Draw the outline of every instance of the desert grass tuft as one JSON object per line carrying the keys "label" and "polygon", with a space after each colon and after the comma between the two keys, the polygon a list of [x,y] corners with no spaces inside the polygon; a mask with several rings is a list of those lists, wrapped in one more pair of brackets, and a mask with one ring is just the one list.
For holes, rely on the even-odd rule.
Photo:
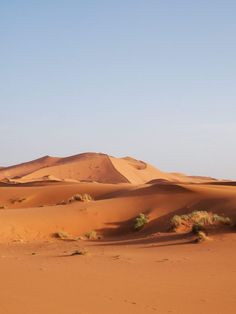
{"label": "desert grass tuft", "polygon": [[221,216],[207,211],[195,211],[191,213],[183,215],[176,215],[172,218],[170,222],[172,230],[184,229],[191,230],[196,233],[201,230],[208,227],[215,226],[227,225],[231,225],[231,219],[228,217]]}
{"label": "desert grass tuft", "polygon": [[138,217],[135,218],[134,226],[134,230],[139,231],[137,230],[141,230],[144,226],[144,225],[148,223],[148,216],[144,215],[146,214],[140,213]]}
{"label": "desert grass tuft", "polygon": [[201,243],[206,241],[210,241],[212,239],[208,237],[205,232],[201,231],[200,230],[197,234],[196,242],[199,243]]}
{"label": "desert grass tuft", "polygon": [[73,252],[69,255],[71,256],[80,255],[85,255],[89,252],[87,250],[79,248],[80,249],[77,249]]}
{"label": "desert grass tuft", "polygon": [[97,240],[98,238],[97,232],[95,230],[91,230],[91,231],[85,233],[84,236],[89,240]]}
{"label": "desert grass tuft", "polygon": [[71,235],[64,231],[58,231],[54,233],[53,232],[53,237],[63,240],[75,240]]}
{"label": "desert grass tuft", "polygon": [[76,201],[85,202],[89,202],[93,200],[92,196],[88,194],[84,193],[86,194],[76,194],[66,200],[63,200],[56,204],[59,205],[66,205],[72,203]]}
{"label": "desert grass tuft", "polygon": [[73,200],[78,201],[88,202],[93,200],[92,196],[88,194],[84,193],[86,194],[76,194],[73,196]]}

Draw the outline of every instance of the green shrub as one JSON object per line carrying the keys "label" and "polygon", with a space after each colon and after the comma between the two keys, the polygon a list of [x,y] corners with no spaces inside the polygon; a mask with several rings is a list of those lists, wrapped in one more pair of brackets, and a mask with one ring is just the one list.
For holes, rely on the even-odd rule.
{"label": "green shrub", "polygon": [[216,214],[211,213],[213,212],[201,211],[193,211],[192,213],[183,215],[175,215],[171,220],[171,226],[173,230],[177,230],[178,228],[182,227],[192,230],[194,232],[201,230],[205,227],[210,226],[228,225],[232,224],[230,218],[221,216]]}
{"label": "green shrub", "polygon": [[148,223],[148,216],[144,215],[146,214],[140,213],[138,217],[136,217],[134,225],[134,229],[137,230],[138,230],[142,229],[144,225]]}
{"label": "green shrub", "polygon": [[174,229],[180,226],[183,222],[183,218],[179,215],[176,215],[172,217],[171,221],[171,225],[173,229]]}

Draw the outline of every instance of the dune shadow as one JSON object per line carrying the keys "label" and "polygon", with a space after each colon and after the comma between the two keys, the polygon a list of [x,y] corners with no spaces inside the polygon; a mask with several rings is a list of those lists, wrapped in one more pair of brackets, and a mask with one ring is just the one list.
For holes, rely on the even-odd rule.
{"label": "dune shadow", "polygon": [[168,182],[169,183],[164,182],[160,182],[150,185],[151,184],[146,184],[146,186],[134,188],[130,189],[130,188],[123,189],[109,193],[104,194],[98,197],[97,200],[114,198],[121,197],[133,197],[143,195],[143,196],[156,193],[162,194],[177,193],[187,193],[185,192],[191,193],[195,193],[195,192],[180,185],[174,183]]}
{"label": "dune shadow", "polygon": [[135,235],[137,236],[131,235],[127,235],[126,237],[120,238],[119,239],[112,237],[114,238],[107,239],[102,243],[97,243],[97,245],[102,246],[119,246],[136,245],[140,245],[146,247],[144,248],[153,247],[159,247],[179,245],[183,245],[195,243],[196,236],[195,236],[191,233],[171,233],[167,234],[162,233],[164,234],[158,234],[147,236]]}
{"label": "dune shadow", "polygon": [[[207,208],[217,214],[221,214],[222,210],[213,209],[218,208],[225,203],[225,199],[220,200],[216,198],[212,198],[207,200],[205,199],[188,206],[181,207],[166,214],[158,217],[152,220],[139,231],[134,231],[134,218],[110,223],[106,223],[106,227],[99,230],[106,240],[107,245],[113,245],[146,244],[153,244],[155,243],[160,246],[163,246],[163,242],[168,244],[168,246],[193,243],[196,239],[196,235],[194,235],[190,232],[180,234],[171,232],[171,226],[170,222],[172,217],[175,215],[189,214],[195,210],[199,210],[199,208],[203,210]],[[229,226],[224,226],[222,227],[215,227],[207,229],[206,234],[213,235],[235,232],[234,228]],[[149,214],[148,211],[143,214]],[[167,243],[169,242],[175,242],[173,243]],[[231,217],[232,219],[232,212]]]}

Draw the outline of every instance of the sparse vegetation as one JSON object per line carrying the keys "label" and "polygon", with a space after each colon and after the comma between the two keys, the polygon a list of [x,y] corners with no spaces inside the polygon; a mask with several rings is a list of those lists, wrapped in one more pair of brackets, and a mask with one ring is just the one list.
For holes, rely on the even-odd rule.
{"label": "sparse vegetation", "polygon": [[173,230],[183,229],[187,230],[191,230],[195,233],[196,233],[203,230],[204,228],[212,226],[228,225],[232,224],[230,218],[221,216],[217,214],[213,214],[212,212],[202,211],[195,211],[191,213],[183,215],[175,215],[171,220],[171,226]]}
{"label": "sparse vegetation", "polygon": [[81,255],[85,255],[89,252],[87,250],[79,248],[79,249],[76,250],[70,254],[70,256]]}
{"label": "sparse vegetation", "polygon": [[138,230],[142,229],[144,225],[148,223],[148,216],[144,215],[146,214],[140,213],[138,217],[136,217],[134,225],[134,229],[138,231]]}
{"label": "sparse vegetation", "polygon": [[206,235],[206,233],[202,231],[200,231],[197,233],[197,237],[196,242],[199,243],[206,241],[212,240]]}
{"label": "sparse vegetation", "polygon": [[97,232],[94,230],[92,230],[86,233],[85,234],[84,236],[88,239],[90,240],[94,240],[98,239]]}
{"label": "sparse vegetation", "polygon": [[56,238],[64,240],[68,240],[74,238],[66,232],[64,231],[58,231],[56,232],[52,235]]}
{"label": "sparse vegetation", "polygon": [[15,198],[10,200],[10,201],[12,204],[24,202],[26,199],[27,198],[24,197],[20,198]]}
{"label": "sparse vegetation", "polygon": [[195,223],[195,225],[194,223],[192,227],[192,231],[194,234],[198,234],[201,230],[202,232],[204,228],[202,227],[204,226]]}
{"label": "sparse vegetation", "polygon": [[91,195],[84,193],[86,194],[77,194],[73,196],[73,200],[78,201],[88,202],[93,200],[93,197],[92,199]]}
{"label": "sparse vegetation", "polygon": [[66,200],[61,201],[56,205],[66,205],[73,202],[77,201],[84,202],[88,202],[93,200],[92,196],[88,194],[84,193],[86,194],[76,194]]}

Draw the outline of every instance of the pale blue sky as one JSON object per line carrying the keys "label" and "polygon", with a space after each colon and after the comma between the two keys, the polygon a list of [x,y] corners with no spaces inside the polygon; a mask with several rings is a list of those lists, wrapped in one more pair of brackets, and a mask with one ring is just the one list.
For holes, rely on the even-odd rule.
{"label": "pale blue sky", "polygon": [[82,0],[4,1],[0,1],[0,165],[4,166],[33,159],[45,155],[65,156],[87,151],[103,152],[117,156],[129,155],[149,162],[166,171],[174,171],[236,179],[236,35],[236,0],[200,0],[196,1],[182,0]]}

